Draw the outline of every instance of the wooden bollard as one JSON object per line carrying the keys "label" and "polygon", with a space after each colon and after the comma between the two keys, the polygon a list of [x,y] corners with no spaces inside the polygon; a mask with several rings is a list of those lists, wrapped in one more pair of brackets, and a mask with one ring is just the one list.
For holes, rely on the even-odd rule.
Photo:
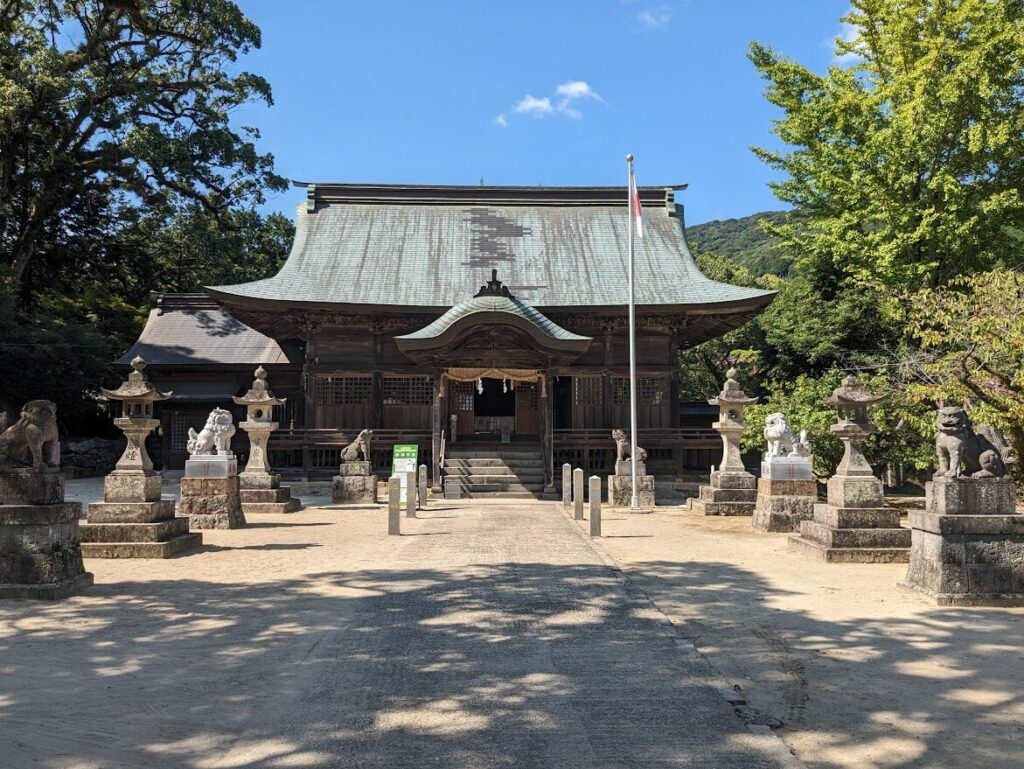
{"label": "wooden bollard", "polygon": [[562,504],[564,509],[568,510],[572,505],[572,466],[568,463],[562,464]]}
{"label": "wooden bollard", "polygon": [[388,535],[400,535],[400,527],[401,480],[396,474],[388,479]]}
{"label": "wooden bollard", "polygon": [[420,464],[418,471],[418,484],[417,488],[418,492],[418,507],[421,509],[425,508],[427,501],[428,492],[427,473],[427,466],[424,464]]}
{"label": "wooden bollard", "polygon": [[406,517],[411,518],[416,517],[417,501],[417,475],[416,471],[408,471],[406,474]]}
{"label": "wooden bollard", "polygon": [[576,468],[573,472],[573,488],[574,520],[582,520],[584,517],[584,471],[580,468]]}
{"label": "wooden bollard", "polygon": [[601,479],[595,475],[590,477],[589,482],[589,499],[590,537],[601,537]]}

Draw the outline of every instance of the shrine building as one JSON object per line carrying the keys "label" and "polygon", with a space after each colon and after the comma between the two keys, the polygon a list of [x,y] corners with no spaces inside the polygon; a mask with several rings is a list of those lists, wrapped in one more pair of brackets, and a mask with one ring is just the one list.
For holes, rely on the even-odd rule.
{"label": "shrine building", "polygon": [[[486,487],[492,492],[550,490],[562,461],[598,474],[610,473],[615,455],[611,429],[629,427],[629,374],[626,189],[621,187],[531,187],[304,184],[308,198],[299,208],[292,252],[277,275],[247,284],[208,287],[206,294],[161,294],[141,337],[119,362],[143,355],[155,385],[174,394],[162,407],[162,461],[168,469],[182,466],[188,426],[201,426],[210,407],[234,408],[230,398],[246,389],[258,364],[268,369],[271,388],[288,401],[277,416],[281,426],[270,441],[272,463],[285,474],[327,478],[336,473],[340,449],[362,429],[373,428],[374,467],[386,474],[393,444],[415,442],[437,488],[444,474],[445,458],[470,452],[531,458],[534,475],[507,489]],[[680,403],[676,374],[679,350],[719,336],[746,323],[771,303],[774,293],[712,281],[700,272],[687,246],[681,205],[674,200],[676,188],[644,187],[639,190],[645,213],[643,237],[635,240],[639,444],[649,450],[648,472],[674,478],[690,466],[706,468],[721,439]]]}

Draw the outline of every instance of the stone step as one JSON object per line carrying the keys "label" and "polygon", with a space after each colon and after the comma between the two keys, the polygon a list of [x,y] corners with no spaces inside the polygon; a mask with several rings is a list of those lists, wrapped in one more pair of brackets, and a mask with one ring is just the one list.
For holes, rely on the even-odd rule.
{"label": "stone step", "polygon": [[472,491],[470,492],[464,492],[460,497],[453,496],[449,497],[446,492],[446,499],[466,499],[489,498],[528,499],[543,499],[543,492],[519,491]]}
{"label": "stone step", "polygon": [[708,515],[731,516],[752,516],[755,506],[753,501],[749,502],[717,502],[698,499],[690,499],[691,510]]}
{"label": "stone step", "polygon": [[543,459],[542,453],[538,451],[507,451],[464,449],[452,449],[450,446],[446,451],[445,457],[446,461],[449,459],[501,459],[520,460]]}
{"label": "stone step", "polygon": [[83,558],[169,558],[190,549],[202,547],[202,534],[198,532],[188,532],[161,542],[105,542],[81,543]]}
{"label": "stone step", "polygon": [[296,498],[274,502],[246,502],[243,498],[242,505],[243,514],[247,515],[252,514],[282,514],[291,513],[299,511],[302,507],[301,501]]}
{"label": "stone step", "polygon": [[[510,480],[528,482],[544,482],[545,476],[543,472],[530,473],[526,473],[466,471],[457,471],[455,472],[446,472],[445,477],[454,480],[466,480],[472,482],[501,482]],[[490,479],[498,479],[497,481]]]}
{"label": "stone step", "polygon": [[701,486],[699,498],[703,501],[720,503],[733,502],[754,503],[756,500],[756,491],[751,489],[736,489],[714,488],[707,486]]}
{"label": "stone step", "polygon": [[509,460],[494,458],[476,458],[454,459],[446,458],[444,465],[445,469],[458,468],[481,467],[520,468],[544,468],[544,462],[542,459],[520,460]]}
{"label": "stone step", "polygon": [[814,521],[835,528],[853,528],[857,529],[876,528],[897,528],[900,524],[900,514],[898,510],[887,508],[838,508],[827,504],[817,503],[814,507]]}
{"label": "stone step", "polygon": [[818,542],[829,548],[909,548],[911,543],[911,530],[902,528],[849,528],[841,529],[831,528],[817,521],[805,521],[801,523],[800,537],[807,540]]}
{"label": "stone step", "polygon": [[243,503],[276,503],[289,501],[290,497],[290,488],[286,486],[285,487],[262,489],[241,489],[240,496]]}
{"label": "stone step", "polygon": [[153,523],[84,523],[79,526],[81,543],[112,543],[163,542],[188,532],[189,524],[187,518],[178,517]]}
{"label": "stone step", "polygon": [[908,563],[910,556],[910,548],[843,548],[829,547],[819,542],[799,536],[791,536],[788,541],[788,546],[790,550],[827,562],[836,563]]}
{"label": "stone step", "polygon": [[506,492],[542,492],[544,488],[544,483],[530,484],[522,484],[513,482],[505,483],[450,484],[446,482],[445,488],[457,488],[463,493],[476,493],[493,492],[497,493]]}

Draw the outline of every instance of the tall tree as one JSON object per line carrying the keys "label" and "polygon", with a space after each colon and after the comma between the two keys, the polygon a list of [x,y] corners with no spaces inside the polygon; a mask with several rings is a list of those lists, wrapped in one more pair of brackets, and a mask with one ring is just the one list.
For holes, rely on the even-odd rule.
{"label": "tall tree", "polygon": [[238,55],[260,45],[260,32],[230,0],[0,0],[0,256],[16,282],[22,281],[32,260],[42,253],[68,252],[85,259],[100,244],[98,219],[119,201],[135,200],[150,208],[198,205],[217,217],[239,203],[262,202],[265,188],[282,188],[285,181],[273,173],[272,156],[256,151],[256,128],[234,129],[229,119],[236,108],[255,99],[271,104],[270,85],[256,74],[231,72]]}
{"label": "tall tree", "polygon": [[786,223],[772,228],[796,257],[796,264],[827,298],[851,282],[900,290],[941,285],[957,275],[988,268],[1014,243],[1010,229],[1024,226],[1024,5],[1023,0],[851,0],[852,9],[844,19],[853,35],[836,41],[839,63],[821,75],[755,42],[749,58],[768,83],[767,98],[784,112],[773,129],[786,146],[781,151],[755,147],[756,154],[786,177],[772,186],[778,198],[795,206]]}

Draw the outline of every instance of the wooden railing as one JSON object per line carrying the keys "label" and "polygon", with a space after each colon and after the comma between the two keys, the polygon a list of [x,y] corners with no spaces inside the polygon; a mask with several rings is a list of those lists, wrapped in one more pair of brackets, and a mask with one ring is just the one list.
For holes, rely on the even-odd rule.
{"label": "wooden railing", "polygon": [[[280,429],[272,434],[268,447],[270,462],[273,469],[286,475],[301,474],[302,479],[327,478],[337,474],[342,449],[354,440],[359,431],[340,431],[332,429]],[[431,432],[421,430],[389,429],[374,429],[371,444],[371,459],[375,473],[387,475],[391,470],[391,450],[394,445],[402,443],[415,444],[420,447],[420,463],[431,467]]]}
{"label": "wooden railing", "polygon": [[[637,443],[648,452],[647,469],[649,473],[661,476],[681,476],[688,468],[708,466],[711,461],[711,452],[720,451],[722,444],[720,435],[711,429],[686,427],[688,428],[651,428],[638,430]],[[586,475],[614,473],[616,449],[609,429],[555,429],[553,433],[555,474],[559,473],[558,467],[564,463],[583,469]]]}

